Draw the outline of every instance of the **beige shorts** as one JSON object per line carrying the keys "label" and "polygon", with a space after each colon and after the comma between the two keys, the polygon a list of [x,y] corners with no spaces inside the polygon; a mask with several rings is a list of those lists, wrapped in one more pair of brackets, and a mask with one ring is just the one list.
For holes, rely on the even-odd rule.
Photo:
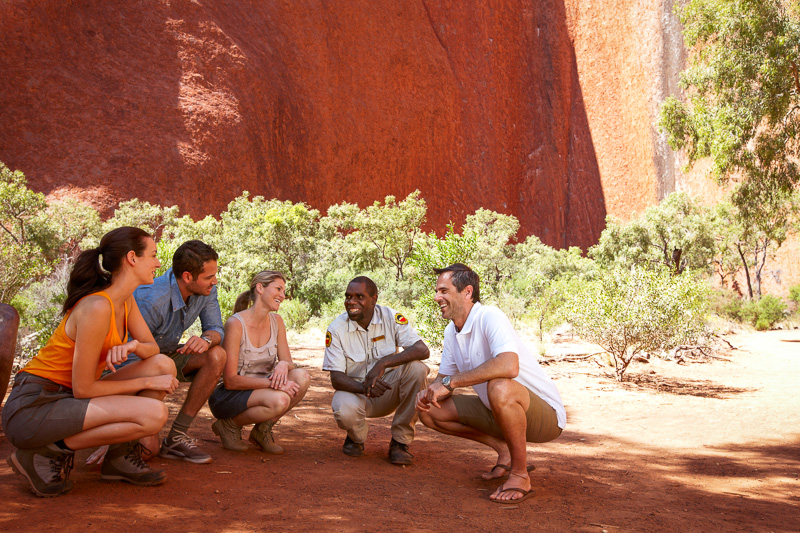
{"label": "beige shorts", "polygon": [[[556,411],[548,404],[529,389],[530,404],[526,414],[527,423],[526,442],[541,443],[556,439],[563,431],[558,426]],[[474,428],[486,434],[499,438],[504,439],[502,432],[490,409],[485,406],[477,395],[459,394],[451,397],[456,407],[459,421],[463,424]]]}

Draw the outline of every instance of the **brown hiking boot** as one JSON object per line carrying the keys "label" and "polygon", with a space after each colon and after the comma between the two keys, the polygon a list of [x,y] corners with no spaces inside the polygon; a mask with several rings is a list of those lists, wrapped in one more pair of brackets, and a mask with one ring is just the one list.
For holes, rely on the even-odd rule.
{"label": "brown hiking boot", "polygon": [[392,439],[390,443],[389,452],[389,459],[392,464],[403,465],[409,465],[413,464],[413,456],[408,449],[408,445],[404,444]]}
{"label": "brown hiking boot", "polygon": [[122,481],[141,486],[149,486],[158,485],[164,482],[167,474],[162,470],[152,470],[142,458],[143,447],[137,440],[110,446],[101,466],[101,481]]}
{"label": "brown hiking boot", "polygon": [[256,424],[253,428],[249,436],[249,440],[259,446],[265,452],[271,454],[280,454],[284,453],[283,448],[275,443],[273,432],[273,427],[277,422],[267,422]]}
{"label": "brown hiking boot", "polygon": [[212,425],[212,430],[220,439],[224,448],[229,450],[238,451],[244,451],[248,449],[248,445],[243,442],[241,434],[242,428],[234,423],[232,419],[217,419]]}
{"label": "brown hiking boot", "polygon": [[[73,486],[73,482],[68,480],[69,474],[73,466],[74,458],[74,453],[65,453],[54,444],[50,444],[46,446],[34,449],[19,449],[7,458],[7,462],[14,472],[26,478],[35,494],[40,497],[54,497],[69,492]],[[62,479],[62,470],[64,474]]]}

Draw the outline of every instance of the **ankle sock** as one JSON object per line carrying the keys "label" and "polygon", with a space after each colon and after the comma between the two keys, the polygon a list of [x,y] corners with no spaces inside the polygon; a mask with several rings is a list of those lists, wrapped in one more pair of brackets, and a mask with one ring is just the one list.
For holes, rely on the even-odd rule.
{"label": "ankle sock", "polygon": [[179,412],[172,426],[167,438],[169,439],[173,439],[177,433],[188,434],[188,430],[190,426],[193,421],[194,417],[186,414],[182,412]]}

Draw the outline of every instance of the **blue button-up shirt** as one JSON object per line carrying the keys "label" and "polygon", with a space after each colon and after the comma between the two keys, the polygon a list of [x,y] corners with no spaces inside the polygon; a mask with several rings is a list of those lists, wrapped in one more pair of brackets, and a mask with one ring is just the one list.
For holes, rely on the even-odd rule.
{"label": "blue button-up shirt", "polygon": [[223,338],[224,332],[216,285],[212,289],[210,295],[191,295],[186,303],[183,299],[171,267],[166,273],[156,278],[152,285],[142,285],[135,290],[134,296],[141,313],[162,353],[173,353],[179,348],[182,334],[200,317],[203,331],[217,331]]}

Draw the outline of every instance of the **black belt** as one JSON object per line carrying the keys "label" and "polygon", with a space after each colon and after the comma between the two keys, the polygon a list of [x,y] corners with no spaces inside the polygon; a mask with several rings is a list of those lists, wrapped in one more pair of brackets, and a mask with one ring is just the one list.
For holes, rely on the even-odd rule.
{"label": "black belt", "polygon": [[27,382],[38,384],[42,386],[43,390],[50,392],[71,392],[72,388],[61,385],[50,380],[21,370],[16,376],[12,388],[14,388]]}

